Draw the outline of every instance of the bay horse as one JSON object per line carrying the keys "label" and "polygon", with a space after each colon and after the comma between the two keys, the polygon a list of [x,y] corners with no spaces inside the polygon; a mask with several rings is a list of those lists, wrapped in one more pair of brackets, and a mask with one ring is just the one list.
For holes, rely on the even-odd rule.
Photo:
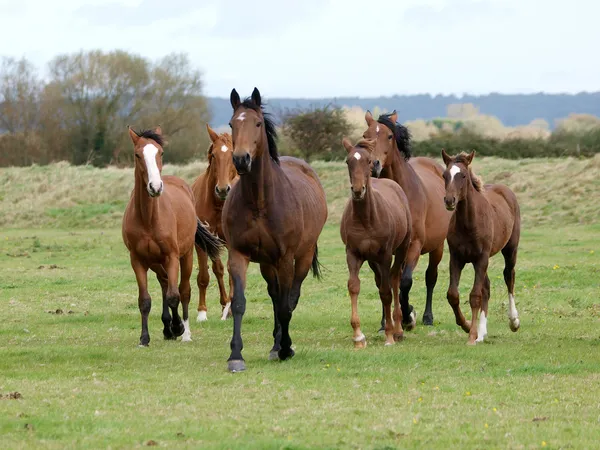
{"label": "bay horse", "polygon": [[[224,236],[221,223],[223,205],[232,187],[238,179],[237,173],[233,164],[232,157],[233,146],[230,134],[226,133],[217,134],[207,123],[207,129],[211,142],[208,151],[208,166],[205,172],[199,175],[191,186],[195,199],[195,209],[197,217],[204,223],[208,225],[209,230],[224,241]],[[199,267],[197,281],[199,296],[197,322],[207,321],[206,293],[210,278],[208,268],[208,257],[205,251],[200,247],[196,247]],[[222,316],[220,320],[225,320],[230,314],[231,278],[229,283],[230,293],[227,293],[224,282],[224,267],[220,257],[212,260],[212,269],[217,279],[219,290]]]}
{"label": "bay horse", "polygon": [[[366,259],[374,274],[385,316],[385,345],[392,345],[403,338],[402,315],[399,300],[400,279],[411,240],[411,219],[408,201],[402,189],[396,182],[386,179],[371,179],[372,152],[375,145],[375,140],[361,140],[354,147],[348,139],[344,138],[342,143],[348,153],[346,160],[351,184],[351,198],[347,203],[342,218],[340,228],[341,237],[346,247],[346,257],[349,274],[348,287],[352,307],[351,324],[354,331],[353,339],[355,348],[364,348],[366,344],[366,337],[361,331],[357,305],[360,288],[359,270]],[[391,312],[392,296],[394,304],[394,318]]]}
{"label": "bay horse", "polygon": [[[415,327],[415,313],[409,301],[409,295],[413,282],[413,273],[421,255],[429,254],[429,262],[425,278],[427,291],[425,308],[422,320],[424,325],[433,325],[433,315],[432,306],[433,292],[438,276],[438,266],[442,258],[450,216],[443,206],[444,188],[443,167],[431,158],[419,157],[411,157],[410,134],[407,128],[397,122],[397,112],[380,115],[377,122],[367,110],[365,117],[368,127],[362,136],[366,139],[376,139],[376,146],[372,156],[373,162],[372,171],[374,177],[394,180],[401,186],[408,199],[412,220],[412,239],[401,281],[400,288],[402,293],[403,317],[406,329],[409,330]],[[384,319],[382,314],[382,330],[384,326]]]}
{"label": "bay horse", "polygon": [[[218,238],[212,235],[198,220],[194,211],[194,202],[192,190],[182,179],[172,176],[162,176],[163,138],[160,127],[138,133],[129,126],[129,134],[134,146],[135,165],[134,174],[134,187],[123,217],[122,228],[123,240],[130,254],[130,262],[135,275],[139,291],[138,304],[142,320],[141,346],[149,346],[148,318],[151,308],[151,299],[147,287],[148,268],[155,272],[162,289],[163,306],[162,317],[164,338],[172,341],[182,335],[182,341],[191,341],[188,313],[191,292],[190,279],[193,268],[193,254],[194,244],[200,246],[213,258],[217,257],[222,245]],[[177,311],[180,300],[183,308],[183,322]],[[177,285],[181,267],[181,282]]]}
{"label": "bay horse", "polygon": [[315,171],[302,159],[278,156],[276,129],[271,117],[263,111],[260,92],[255,87],[251,96],[242,102],[235,88],[231,91],[230,100],[233,110],[231,122],[233,145],[233,162],[240,177],[228,196],[223,209],[223,231],[229,246],[230,275],[233,282],[233,294],[231,308],[233,315],[233,334],[230,346],[231,354],[228,360],[228,369],[233,372],[245,370],[245,363],[242,354],[241,324],[246,307],[245,289],[247,268],[250,261],[258,263],[272,302],[274,314],[273,345],[268,359],[285,360],[294,356],[289,330],[290,319],[300,297],[301,286],[311,267],[314,276],[320,277],[317,242],[327,218],[327,208],[325,192]]}
{"label": "bay horse", "polygon": [[[476,152],[464,153],[451,157],[442,149],[442,156],[447,168],[444,172],[445,188],[444,202],[447,209],[453,211],[448,232],[448,242],[450,254],[450,283],[447,294],[447,298],[455,314],[456,322],[469,335],[468,344],[473,345],[477,342],[482,342],[487,334],[488,305],[490,294],[490,281],[487,273],[489,258],[501,251],[505,260],[504,278],[508,291],[509,304],[508,315],[510,328],[514,333],[519,329],[520,323],[514,297],[515,269],[521,226],[520,209],[516,196],[508,187],[498,184],[483,185],[480,179],[472,172],[471,165]],[[472,263],[475,271],[475,280],[470,295],[470,304],[472,311],[471,321],[466,321],[460,309],[458,286],[462,270],[467,263]],[[480,309],[479,322],[476,326]]]}

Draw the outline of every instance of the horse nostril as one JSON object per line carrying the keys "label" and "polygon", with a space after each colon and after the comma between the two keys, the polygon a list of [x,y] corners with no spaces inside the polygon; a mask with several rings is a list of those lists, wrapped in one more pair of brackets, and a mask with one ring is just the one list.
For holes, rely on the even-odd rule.
{"label": "horse nostril", "polygon": [[229,185],[227,185],[226,190],[227,193],[229,193],[231,189],[231,186]]}
{"label": "horse nostril", "polygon": [[251,162],[250,161],[251,158],[249,153],[246,153],[245,157],[245,161],[247,164]]}

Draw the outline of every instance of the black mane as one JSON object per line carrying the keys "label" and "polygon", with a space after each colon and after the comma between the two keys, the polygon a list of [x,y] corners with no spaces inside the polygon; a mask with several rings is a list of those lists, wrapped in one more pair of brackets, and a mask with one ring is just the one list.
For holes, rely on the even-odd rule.
{"label": "black mane", "polygon": [[262,113],[264,122],[265,129],[267,136],[267,140],[269,153],[272,159],[279,165],[279,156],[277,146],[277,133],[275,124],[272,118],[270,113],[266,113],[262,106],[257,106],[251,98],[247,98],[240,104],[244,107]]}
{"label": "black mane", "polygon": [[378,123],[382,124],[389,128],[392,132],[396,141],[399,150],[404,156],[405,160],[409,160],[411,156],[411,142],[410,144],[411,136],[409,130],[404,126],[399,123],[394,123],[391,119],[392,113],[380,115],[378,119]]}
{"label": "black mane", "polygon": [[164,146],[164,138],[153,130],[149,129],[138,132],[135,133],[140,137],[141,137],[154,140],[156,143],[162,147]]}

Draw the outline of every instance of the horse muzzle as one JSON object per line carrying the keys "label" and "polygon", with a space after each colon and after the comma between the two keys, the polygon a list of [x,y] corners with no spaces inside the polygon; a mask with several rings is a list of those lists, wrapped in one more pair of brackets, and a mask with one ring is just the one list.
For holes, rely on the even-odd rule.
{"label": "horse muzzle", "polygon": [[356,191],[352,186],[351,189],[352,199],[355,200],[359,201],[364,199],[366,192],[366,186],[364,186],[358,191]]}
{"label": "horse muzzle", "polygon": [[372,166],[371,175],[376,178],[379,178],[380,175],[382,170],[382,166],[379,160],[375,160],[377,161],[374,161]]}
{"label": "horse muzzle", "polygon": [[232,159],[238,175],[242,175],[250,172],[251,168],[251,164],[252,162],[250,154],[247,152],[242,155],[233,155]]}
{"label": "horse muzzle", "polygon": [[446,209],[449,211],[454,211],[456,207],[456,201],[455,197],[445,197],[444,200]]}
{"label": "horse muzzle", "polygon": [[161,195],[163,191],[164,186],[162,181],[161,180],[157,188],[152,182],[148,183],[147,187],[147,191],[150,197],[157,197]]}
{"label": "horse muzzle", "polygon": [[218,185],[216,185],[215,188],[215,193],[218,199],[222,200],[224,201],[227,197],[231,189],[231,185],[227,185],[224,189],[220,189]]}

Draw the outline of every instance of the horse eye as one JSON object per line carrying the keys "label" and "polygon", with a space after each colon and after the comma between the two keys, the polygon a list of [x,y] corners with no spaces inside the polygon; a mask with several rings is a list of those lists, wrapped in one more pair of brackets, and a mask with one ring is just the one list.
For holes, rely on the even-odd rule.
{"label": "horse eye", "polygon": [[258,122],[256,125],[256,127],[260,127],[262,124],[262,122]]}
{"label": "horse eye", "polygon": [[140,155],[136,153],[135,156],[136,158],[140,159],[141,158]]}
{"label": "horse eye", "polygon": [[390,141],[393,137],[394,136],[390,134],[388,137],[388,138]]}

